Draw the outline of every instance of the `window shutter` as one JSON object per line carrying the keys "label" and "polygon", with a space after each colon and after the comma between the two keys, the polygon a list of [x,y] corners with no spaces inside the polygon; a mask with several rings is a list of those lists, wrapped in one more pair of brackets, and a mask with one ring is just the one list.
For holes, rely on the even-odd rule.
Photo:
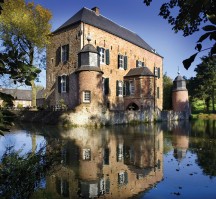
{"label": "window shutter", "polygon": [[128,176],[127,172],[124,172],[124,184],[128,184]]}
{"label": "window shutter", "polygon": [[138,67],[138,60],[136,60],[136,67]]}
{"label": "window shutter", "polygon": [[69,76],[67,74],[66,79],[66,91],[68,94],[69,90]]}
{"label": "window shutter", "polygon": [[104,94],[107,95],[109,94],[109,78],[105,78],[104,81]]}
{"label": "window shutter", "polygon": [[127,70],[127,56],[124,56],[124,70]]}
{"label": "window shutter", "polygon": [[120,55],[118,55],[118,68],[120,68]]}
{"label": "window shutter", "polygon": [[61,93],[61,76],[58,76],[58,93]]}
{"label": "window shutter", "polygon": [[144,67],[145,66],[143,61],[142,63],[142,67]]}
{"label": "window shutter", "polygon": [[108,178],[107,177],[105,185],[106,187],[106,193],[109,193],[110,191],[110,179]]}
{"label": "window shutter", "polygon": [[160,91],[158,86],[157,88],[157,97],[159,100],[160,96]]}
{"label": "window shutter", "polygon": [[116,84],[116,96],[119,96],[119,81],[117,79]]}
{"label": "window shutter", "polygon": [[106,52],[106,65],[109,65],[110,63],[110,56],[109,49],[106,49],[105,54]]}
{"label": "window shutter", "polygon": [[56,67],[61,61],[61,47],[57,47],[59,48],[56,50]]}
{"label": "window shutter", "polygon": [[66,59],[68,62],[69,58],[69,45],[70,44],[66,45],[66,55],[67,55]]}
{"label": "window shutter", "polygon": [[123,84],[123,96],[126,96],[126,81],[124,81]]}
{"label": "window shutter", "polygon": [[130,94],[130,84],[128,80],[126,83],[126,96],[129,96]]}
{"label": "window shutter", "polygon": [[160,68],[156,69],[158,70],[158,80],[160,77]]}
{"label": "window shutter", "polygon": [[97,50],[100,55],[100,48],[101,47],[97,46]]}

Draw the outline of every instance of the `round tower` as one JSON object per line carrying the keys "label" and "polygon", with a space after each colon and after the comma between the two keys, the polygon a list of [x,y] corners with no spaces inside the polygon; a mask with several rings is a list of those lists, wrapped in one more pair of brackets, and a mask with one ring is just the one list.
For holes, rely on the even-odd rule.
{"label": "round tower", "polygon": [[78,75],[78,94],[79,104],[83,104],[89,107],[94,107],[94,110],[95,109],[100,106],[103,102],[102,78],[103,73],[100,68],[100,59],[99,54],[95,47],[91,44],[86,44],[83,48],[78,54],[78,70],[77,68],[76,72]]}
{"label": "round tower", "polygon": [[172,99],[173,110],[178,112],[181,111],[189,111],[189,104],[188,95],[188,91],[186,87],[186,80],[181,76],[179,72],[178,71],[178,75],[173,82]]}

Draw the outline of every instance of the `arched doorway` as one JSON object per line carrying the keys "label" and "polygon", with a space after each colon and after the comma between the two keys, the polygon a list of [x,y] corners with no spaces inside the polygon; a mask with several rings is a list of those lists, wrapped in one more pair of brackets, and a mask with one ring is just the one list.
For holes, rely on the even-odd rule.
{"label": "arched doorway", "polygon": [[135,103],[131,103],[127,106],[127,110],[133,110],[135,111],[139,110],[139,106]]}

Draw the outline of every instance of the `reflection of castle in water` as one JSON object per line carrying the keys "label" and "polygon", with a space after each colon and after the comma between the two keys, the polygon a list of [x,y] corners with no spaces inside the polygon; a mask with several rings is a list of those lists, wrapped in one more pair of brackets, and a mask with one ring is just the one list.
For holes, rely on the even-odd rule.
{"label": "reflection of castle in water", "polygon": [[[47,178],[46,191],[50,193],[53,198],[94,198],[98,197],[113,198],[127,198],[144,191],[156,183],[162,180],[163,174],[163,133],[152,126],[149,130],[149,133],[142,131],[144,133],[136,133],[135,128],[128,129],[120,127],[116,130],[120,133],[112,133],[111,130],[96,132],[92,130],[81,128],[74,129],[64,134],[66,143],[62,151],[62,164],[61,169],[52,176]],[[121,132],[128,132],[125,134]]]}
{"label": "reflection of castle in water", "polygon": [[185,158],[187,150],[189,146],[189,123],[187,122],[179,122],[174,126],[172,130],[173,134],[173,141],[172,141],[174,149],[174,154],[173,154],[176,159],[180,162],[181,160]]}

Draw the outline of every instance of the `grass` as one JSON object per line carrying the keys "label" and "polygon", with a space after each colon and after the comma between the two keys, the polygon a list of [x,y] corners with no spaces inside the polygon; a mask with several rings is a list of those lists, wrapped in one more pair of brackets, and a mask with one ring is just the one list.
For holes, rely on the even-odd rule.
{"label": "grass", "polygon": [[[212,103],[210,101],[210,108],[209,112],[207,112],[205,102],[204,104],[204,100],[197,100],[191,103],[192,110],[192,113],[191,118],[194,119],[211,119],[216,120],[216,113],[212,113],[213,111]],[[216,108],[215,109],[216,111]]]}
{"label": "grass", "polygon": [[[207,110],[206,106],[204,102],[204,100],[196,100],[192,102],[191,105],[192,113],[194,114],[205,113],[209,114],[207,113],[212,113],[213,109],[212,104],[212,102],[210,102],[209,112],[207,112]],[[215,111],[216,109],[216,104],[215,106]]]}

